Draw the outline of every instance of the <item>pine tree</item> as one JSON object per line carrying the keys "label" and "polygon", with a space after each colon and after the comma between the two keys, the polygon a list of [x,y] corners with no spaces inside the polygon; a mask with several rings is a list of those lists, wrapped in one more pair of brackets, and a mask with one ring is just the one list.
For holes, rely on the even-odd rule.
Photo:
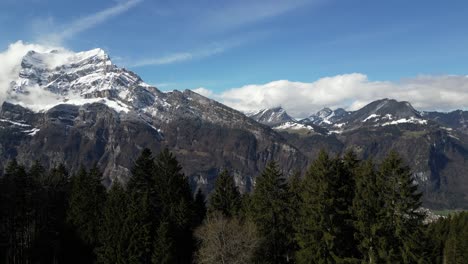
{"label": "pine tree", "polygon": [[288,182],[288,189],[289,195],[288,206],[290,209],[290,213],[287,221],[291,224],[293,231],[288,234],[288,240],[291,241],[291,258],[292,258],[290,262],[295,263],[294,258],[295,260],[295,253],[300,249],[296,241],[295,236],[297,231],[295,228],[299,225],[299,220],[298,216],[300,215],[300,211],[303,204],[301,195],[303,191],[303,180],[299,171],[297,171],[289,177]]}
{"label": "pine tree", "polygon": [[108,197],[104,207],[102,225],[100,228],[99,237],[99,246],[97,249],[97,259],[98,263],[108,263],[123,264],[128,263],[127,253],[128,241],[128,236],[131,234],[125,233],[125,223],[127,219],[128,207],[127,205],[128,197],[125,191],[118,181],[113,183],[113,184],[108,194]]}
{"label": "pine tree", "polygon": [[296,239],[300,249],[296,255],[298,263],[335,263],[346,262],[348,257],[343,250],[342,245],[347,237],[343,227],[347,220],[343,215],[347,215],[347,211],[343,203],[342,190],[345,186],[341,179],[343,171],[342,167],[343,165],[339,159],[331,159],[326,152],[321,151],[318,157],[311,165],[305,177],[303,191],[301,196],[303,204],[300,210],[299,222],[296,228]]}
{"label": "pine tree", "polygon": [[6,262],[19,263],[24,262],[26,263],[32,261],[32,256],[31,251],[33,246],[35,235],[35,222],[36,208],[34,207],[36,187],[35,183],[30,174],[26,172],[24,166],[20,165],[14,160],[7,165],[5,176],[3,180],[6,193],[3,195],[5,208],[3,225],[6,232],[5,236],[7,243],[5,246],[5,256]]}
{"label": "pine tree", "polygon": [[241,206],[241,196],[239,191],[236,185],[235,186],[234,178],[229,174],[227,170],[224,170],[217,178],[215,182],[215,187],[210,196],[209,205],[208,209],[210,213],[217,211],[221,212],[224,216],[230,217],[238,214]]}
{"label": "pine tree", "polygon": [[169,264],[176,263],[175,257],[177,253],[177,250],[174,244],[173,238],[171,232],[171,224],[165,221],[160,223],[156,233],[156,240],[154,244],[154,248],[152,256],[152,263],[157,264]]}
{"label": "pine tree", "polygon": [[379,255],[392,262],[413,263],[421,260],[421,246],[419,240],[422,235],[422,222],[424,215],[419,211],[421,204],[421,195],[417,190],[412,174],[408,166],[404,165],[403,161],[396,152],[392,151],[385,159],[380,166],[379,175],[380,180],[383,181],[381,195],[383,195],[385,202],[385,215],[382,221],[385,225],[386,234],[383,236],[388,239],[381,249],[380,247]]}
{"label": "pine tree", "polygon": [[202,223],[206,216],[207,211],[205,199],[205,196],[201,190],[202,189],[198,189],[198,190],[195,197],[194,204],[194,222],[192,226],[197,227],[202,224]]}
{"label": "pine tree", "polygon": [[379,258],[377,251],[379,247],[379,240],[384,239],[384,229],[383,222],[384,220],[382,212],[384,208],[385,201],[383,196],[379,194],[381,187],[377,178],[377,174],[375,171],[373,160],[368,160],[361,165],[358,170],[356,180],[356,185],[355,196],[353,202],[353,213],[355,218],[354,225],[356,232],[355,236],[358,241],[358,248],[363,262],[371,264],[383,263],[385,261]]}
{"label": "pine tree", "polygon": [[336,178],[331,183],[333,189],[336,190],[336,211],[338,216],[335,223],[337,227],[336,244],[336,248],[337,250],[335,259],[339,262],[346,263],[354,263],[359,257],[359,253],[357,247],[358,241],[356,241],[354,235],[356,231],[354,226],[353,205],[353,201],[355,196],[356,184],[356,175],[360,162],[357,158],[356,154],[352,151],[347,151],[342,159],[337,157],[335,160],[337,162],[336,167]]}
{"label": "pine tree", "polygon": [[448,224],[444,227],[448,230],[444,247],[443,254],[443,263],[451,263],[458,264],[465,263],[468,258],[468,213],[464,212],[449,216],[449,219],[445,222]]}
{"label": "pine tree", "polygon": [[69,209],[67,215],[67,221],[76,231],[76,235],[82,240],[84,246],[82,257],[87,258],[95,258],[91,251],[98,245],[98,241],[99,228],[102,222],[102,212],[106,196],[106,192],[104,187],[101,183],[102,174],[95,165],[89,172],[82,168],[78,174],[72,179],[72,186],[69,203]]}
{"label": "pine tree", "polygon": [[267,166],[261,175],[257,177],[254,191],[252,195],[251,214],[253,220],[257,227],[261,239],[257,254],[257,262],[262,263],[285,263],[292,258],[292,250],[293,246],[290,237],[292,230],[292,226],[290,222],[291,209],[289,207],[290,198],[287,185],[285,179],[275,163],[271,162]]}
{"label": "pine tree", "polygon": [[127,218],[123,228],[125,234],[128,234],[128,263],[150,263],[153,249],[153,243],[155,239],[155,230],[159,222],[159,205],[155,185],[155,162],[152,153],[149,149],[144,149],[132,168],[132,176],[129,181],[127,186],[128,198],[128,207]]}
{"label": "pine tree", "polygon": [[152,153],[150,149],[145,148],[142,152],[132,168],[131,173],[132,171],[132,176],[129,181],[127,185],[128,190],[132,192],[145,193],[152,195],[154,183],[155,184],[153,175],[154,171],[154,158]]}
{"label": "pine tree", "polygon": [[129,201],[128,202],[128,209],[126,221],[122,233],[127,234],[128,242],[127,252],[129,264],[147,263],[151,263],[151,256],[153,248],[152,244],[154,237],[152,230],[154,223],[159,221],[151,216],[151,210],[150,199],[148,193],[140,193],[133,191],[128,194]]}
{"label": "pine tree", "polygon": [[[192,254],[194,247],[194,240],[192,234],[192,226],[194,217],[192,193],[187,179],[181,171],[182,169],[177,160],[168,149],[164,149],[156,158],[155,167],[155,190],[157,197],[158,210],[161,216],[160,223],[167,222],[171,231],[171,241],[173,241],[173,249],[166,252],[178,252],[172,256],[167,256],[167,259],[174,259],[176,263],[187,263],[191,262]],[[167,238],[160,238],[165,240]]]}
{"label": "pine tree", "polygon": [[[43,185],[46,190],[48,199],[47,210],[47,236],[46,240],[48,240],[47,245],[52,249],[52,260],[44,262],[54,263],[71,262],[66,260],[68,256],[67,251],[67,245],[70,244],[66,235],[68,228],[66,224],[66,217],[70,192],[70,180],[68,171],[62,163],[51,170],[43,181]],[[41,249],[40,252],[44,252]]]}

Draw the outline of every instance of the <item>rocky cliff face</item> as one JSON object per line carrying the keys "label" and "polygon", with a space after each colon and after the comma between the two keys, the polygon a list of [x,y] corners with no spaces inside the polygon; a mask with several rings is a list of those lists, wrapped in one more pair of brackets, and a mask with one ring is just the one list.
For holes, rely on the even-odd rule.
{"label": "rocky cliff face", "polygon": [[53,51],[46,53],[29,52],[23,59],[18,78],[12,82],[7,100],[0,111],[0,166],[4,167],[8,159],[16,158],[25,164],[39,159],[47,168],[63,162],[75,172],[81,165],[90,166],[96,162],[104,172],[106,185],[115,180],[127,181],[134,161],[144,147],[148,147],[156,153],[164,147],[169,147],[176,155],[194,186],[210,189],[220,169],[227,168],[236,176],[236,181],[243,191],[248,191],[252,186],[255,177],[269,161],[276,160],[286,173],[297,167],[305,167],[306,157],[282,138],[279,134],[268,127],[258,123],[235,110],[188,90],[164,93],[146,84],[135,74],[112,64],[109,57],[100,49],[87,52],[70,54]]}

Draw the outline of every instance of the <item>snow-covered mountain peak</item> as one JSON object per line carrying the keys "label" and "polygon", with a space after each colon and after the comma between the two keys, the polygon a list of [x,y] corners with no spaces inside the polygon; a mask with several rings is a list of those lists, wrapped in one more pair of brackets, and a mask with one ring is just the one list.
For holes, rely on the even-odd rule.
{"label": "snow-covered mountain peak", "polygon": [[149,100],[147,95],[151,93],[147,91],[146,96],[141,95],[146,93],[142,90],[158,90],[144,83],[137,74],[112,64],[109,56],[101,48],[88,51],[74,53],[66,50],[54,50],[43,52],[29,51],[22,59],[17,78],[11,82],[7,95],[6,101],[23,105],[35,111],[46,110],[52,106],[63,103],[72,103],[83,104],[96,99],[105,99],[128,105],[128,107],[139,107],[147,105]]}
{"label": "snow-covered mountain peak", "polygon": [[295,120],[290,116],[289,116],[285,110],[281,107],[275,107],[273,108],[260,110],[260,111],[249,116],[253,119],[260,123],[272,126],[288,122],[292,122]]}
{"label": "snow-covered mountain peak", "polygon": [[333,114],[333,110],[332,110],[329,108],[324,108],[322,109],[315,114],[315,116],[320,118],[324,119],[328,117],[332,114]]}
{"label": "snow-covered mountain peak", "polygon": [[35,69],[50,70],[54,69],[58,67],[69,67],[86,64],[99,64],[110,65],[112,64],[109,56],[103,49],[98,48],[92,50],[81,52],[76,53],[65,50],[53,50],[45,52],[37,52],[33,50],[29,51],[23,58],[21,64],[21,69],[29,69],[33,68]]}

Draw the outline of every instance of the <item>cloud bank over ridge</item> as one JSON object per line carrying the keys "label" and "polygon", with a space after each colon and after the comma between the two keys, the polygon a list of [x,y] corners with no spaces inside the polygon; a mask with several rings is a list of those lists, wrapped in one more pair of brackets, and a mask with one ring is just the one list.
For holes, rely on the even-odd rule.
{"label": "cloud bank over ridge", "polygon": [[[287,110],[289,114],[295,117],[304,117],[324,107],[336,108],[341,107],[351,110],[355,110],[372,101],[383,98],[390,98],[411,102],[416,109],[423,110],[440,110],[445,111],[468,108],[468,75],[419,76],[402,80],[397,82],[391,81],[378,81],[370,80],[366,75],[359,73],[352,73],[322,78],[312,82],[296,82],[285,80],[280,80],[262,84],[251,84],[217,93],[204,87],[199,87],[193,91],[217,100],[234,108],[242,111],[249,112],[272,107],[281,106]],[[29,51],[45,52],[55,49],[61,50],[63,55],[72,52],[60,47],[56,47],[24,43],[19,41],[12,44],[5,50],[0,52],[0,103],[5,100],[12,81],[18,78],[22,58]],[[48,62],[51,67],[60,63],[63,58],[59,56]],[[41,95],[36,95],[39,100]]]}
{"label": "cloud bank over ridge", "polygon": [[390,98],[402,101],[409,101],[416,108],[420,110],[433,110],[446,111],[468,108],[468,75],[419,76],[395,82],[389,81],[371,81],[365,74],[357,73],[352,73],[322,78],[313,82],[296,82],[285,80],[280,80],[262,84],[253,84],[231,89],[217,94],[205,88],[198,88],[194,90],[217,100],[241,111],[250,112],[266,108],[281,106],[287,110],[289,114],[295,117],[305,117],[324,107],[336,108],[340,107],[350,110],[355,110],[375,100],[386,98]]}

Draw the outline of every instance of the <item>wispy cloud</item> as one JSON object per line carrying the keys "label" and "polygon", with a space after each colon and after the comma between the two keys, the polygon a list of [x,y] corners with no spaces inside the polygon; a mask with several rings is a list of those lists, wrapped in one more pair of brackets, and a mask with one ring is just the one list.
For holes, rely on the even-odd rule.
{"label": "wispy cloud", "polygon": [[203,11],[199,23],[201,30],[205,30],[217,32],[223,32],[243,26],[245,26],[264,20],[279,16],[290,11],[294,10],[309,4],[315,4],[323,1],[321,0],[290,0],[286,1],[270,0],[258,0],[254,1],[248,0],[241,0],[224,3],[218,8],[214,8],[209,10]]}
{"label": "wispy cloud", "polygon": [[[39,39],[38,42],[42,43],[51,44],[62,44],[66,40],[72,38],[78,34],[108,20],[129,10],[134,7],[138,4],[144,0],[129,0],[127,1],[121,2],[111,7],[90,15],[82,17],[59,29],[52,33],[47,34]],[[53,23],[53,18],[47,17],[47,24]]]}
{"label": "wispy cloud", "polygon": [[214,43],[202,48],[193,51],[183,52],[179,52],[159,57],[142,59],[129,63],[129,67],[136,67],[164,65],[177,63],[184,62],[192,60],[201,59],[209,57],[226,52],[227,51],[240,45],[250,40],[248,38],[244,38],[236,41],[232,41],[220,43]]}

